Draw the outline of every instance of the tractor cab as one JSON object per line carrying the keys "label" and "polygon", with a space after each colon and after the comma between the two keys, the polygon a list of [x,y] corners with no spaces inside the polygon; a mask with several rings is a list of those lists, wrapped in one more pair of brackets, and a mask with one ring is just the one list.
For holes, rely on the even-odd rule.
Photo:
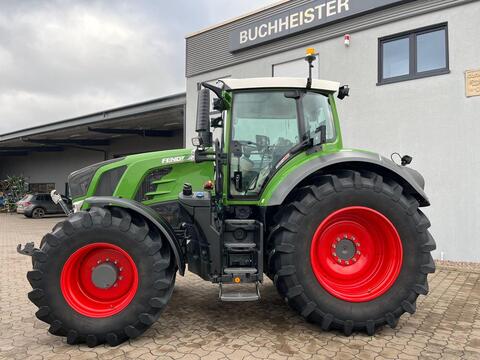
{"label": "tractor cab", "polygon": [[[299,78],[254,78],[252,79],[228,79],[220,80],[221,87],[214,87],[208,83],[199,93],[197,120],[198,137],[193,139],[193,144],[197,147],[196,158],[198,162],[214,160],[217,154],[222,160],[216,169],[221,175],[223,189],[218,189],[229,199],[258,199],[272,175],[296,155],[309,149],[320,151],[324,145],[331,151],[342,148],[341,132],[335,105],[334,94],[339,90],[339,83],[321,80],[311,80],[307,89],[307,79]],[[221,136],[212,143],[213,134],[210,128],[210,107],[203,104],[210,103],[209,92],[214,91],[218,97],[215,101],[214,108],[222,113],[221,119],[215,119],[211,122],[212,128],[221,128]]]}

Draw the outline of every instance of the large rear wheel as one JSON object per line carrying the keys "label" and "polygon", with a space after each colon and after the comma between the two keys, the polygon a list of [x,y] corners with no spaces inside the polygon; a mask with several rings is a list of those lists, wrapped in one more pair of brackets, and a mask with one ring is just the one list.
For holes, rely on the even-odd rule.
{"label": "large rear wheel", "polygon": [[397,183],[376,174],[364,172],[343,171],[320,177],[316,185],[305,186],[291,196],[288,206],[284,207],[278,217],[279,224],[271,233],[270,243],[269,270],[279,292],[291,306],[307,319],[318,324],[324,329],[340,329],[348,336],[354,331],[366,331],[369,335],[385,324],[395,327],[400,316],[405,312],[414,313],[417,296],[428,292],[427,274],[434,272],[435,268],[430,252],[435,249],[435,243],[428,231],[429,221],[418,208],[418,202]]}
{"label": "large rear wheel", "polygon": [[133,216],[125,210],[118,208],[107,209],[93,208],[88,212],[80,212],[54,227],[53,231],[43,238],[40,249],[33,254],[33,271],[28,272],[27,277],[33,288],[29,295],[30,300],[40,308],[35,315],[41,320],[50,324],[50,332],[55,335],[66,336],[69,344],[85,342],[91,347],[106,342],[114,346],[128,339],[137,337],[155,322],[166,305],[172,293],[175,279],[175,263],[168,242],[164,242],[159,232],[140,217]]}

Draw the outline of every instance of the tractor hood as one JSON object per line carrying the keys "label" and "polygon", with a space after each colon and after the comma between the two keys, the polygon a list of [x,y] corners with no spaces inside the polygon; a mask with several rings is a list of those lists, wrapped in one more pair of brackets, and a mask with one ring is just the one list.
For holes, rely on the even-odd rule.
{"label": "tractor hood", "polygon": [[[154,199],[161,200],[157,197],[165,194],[164,198],[177,198],[178,194],[177,189],[183,187],[183,182],[198,183],[206,178],[210,179],[213,173],[212,164],[195,164],[192,149],[178,149],[137,154],[110,160],[91,165],[70,174],[68,179],[70,194],[75,203],[91,196],[114,196],[132,199],[142,202],[148,202]],[[195,175],[195,169],[202,169],[198,179]],[[187,175],[188,170],[193,173],[190,182]]]}

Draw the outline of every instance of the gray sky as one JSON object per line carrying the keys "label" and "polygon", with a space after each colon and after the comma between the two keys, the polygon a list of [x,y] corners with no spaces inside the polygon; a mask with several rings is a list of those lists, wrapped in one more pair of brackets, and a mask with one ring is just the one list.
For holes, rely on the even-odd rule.
{"label": "gray sky", "polygon": [[277,0],[192,0],[94,1],[0,0],[0,134],[96,111],[184,91],[185,87],[184,68],[184,35],[274,2]]}

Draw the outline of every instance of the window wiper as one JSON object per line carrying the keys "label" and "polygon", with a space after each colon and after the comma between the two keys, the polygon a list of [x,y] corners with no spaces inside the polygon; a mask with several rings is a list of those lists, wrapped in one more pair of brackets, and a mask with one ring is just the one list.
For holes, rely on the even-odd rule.
{"label": "window wiper", "polygon": [[291,148],[275,166],[274,165],[265,179],[263,183],[267,183],[280,167],[290,159],[297,154],[306,149],[313,147],[313,138],[309,137],[298,144]]}
{"label": "window wiper", "polygon": [[291,156],[296,154],[304,150],[313,146],[313,138],[309,137],[293,147],[293,148],[290,149],[289,153]]}

